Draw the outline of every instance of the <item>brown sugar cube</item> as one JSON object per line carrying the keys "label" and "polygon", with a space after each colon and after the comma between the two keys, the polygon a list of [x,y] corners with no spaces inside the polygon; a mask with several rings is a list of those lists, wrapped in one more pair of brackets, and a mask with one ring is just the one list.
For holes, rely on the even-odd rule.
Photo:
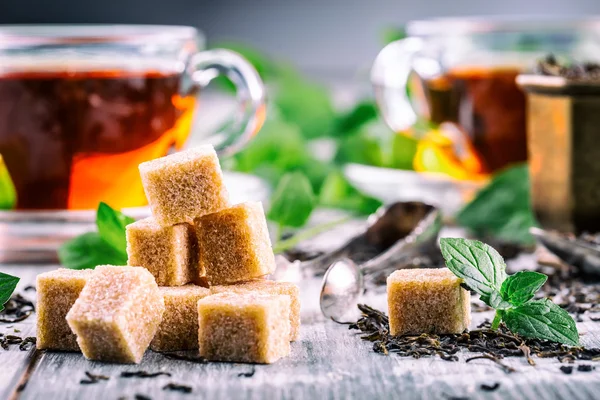
{"label": "brown sugar cube", "polygon": [[275,269],[275,262],[263,208],[261,202],[247,202],[195,219],[195,225],[199,248],[200,269],[204,271],[210,285],[226,284],[249,280],[272,273]]}
{"label": "brown sugar cube", "polygon": [[294,341],[298,339],[300,330],[300,308],[301,310],[299,290],[298,286],[292,283],[286,282],[280,282],[263,279],[259,279],[233,285],[226,285],[212,286],[210,289],[212,294],[223,293],[245,293],[250,292],[258,294],[284,295],[288,295],[291,301],[290,318],[290,340]]}
{"label": "brown sugar cube", "polygon": [[88,281],[66,318],[71,329],[77,336],[77,342],[86,358],[94,360],[127,363],[139,363],[144,353],[158,329],[164,310],[163,298],[153,277],[148,270],[142,267],[98,266],[92,276]]}
{"label": "brown sugar cube", "polygon": [[197,258],[198,254],[195,231],[192,225],[185,223],[164,227],[158,224],[153,218],[149,217],[130,224],[126,228],[128,265],[141,266],[149,270],[159,286],[179,286],[190,282],[198,276],[198,263]]}
{"label": "brown sugar cube", "polygon": [[76,336],[71,330],[65,318],[67,314],[79,296],[88,279],[92,276],[94,270],[81,270],[59,269],[38,275],[36,281],[37,303],[36,309],[37,319],[36,348],[43,349],[70,351],[80,351],[76,340]]}
{"label": "brown sugar cube", "polygon": [[178,287],[159,287],[164,299],[165,306],[165,310],[162,321],[156,334],[149,347],[155,351],[164,351],[193,350],[198,348],[198,301],[203,298],[210,295],[209,289],[193,285],[187,285]]}
{"label": "brown sugar cube", "polygon": [[289,322],[290,296],[282,295],[259,295],[252,293],[233,294],[228,292],[206,297],[198,302],[199,332],[199,352],[201,356],[209,360],[215,361],[261,363],[272,363],[289,354],[290,350],[289,335],[290,326]]}
{"label": "brown sugar cube", "polygon": [[153,216],[160,225],[167,226],[185,222],[190,222],[193,218],[218,211],[228,206],[228,194],[223,182],[222,173],[215,149],[210,145],[204,145],[143,163],[139,167],[144,190],[152,211]]}
{"label": "brown sugar cube", "polygon": [[391,335],[397,335],[431,333],[440,334],[461,333],[468,328],[471,320],[470,297],[470,292],[460,286],[462,280],[456,276],[447,268],[439,269],[404,269],[393,272],[387,279],[387,291],[390,331]]}

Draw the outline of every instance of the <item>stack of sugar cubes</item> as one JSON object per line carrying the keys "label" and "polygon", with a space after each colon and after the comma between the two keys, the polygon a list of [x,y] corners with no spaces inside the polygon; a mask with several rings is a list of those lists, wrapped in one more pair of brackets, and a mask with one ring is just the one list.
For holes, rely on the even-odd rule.
{"label": "stack of sugar cubes", "polygon": [[94,270],[79,271],[62,269],[39,275],[37,280],[38,298],[37,348],[68,351],[81,351],[88,359],[138,364],[148,346],[155,351],[197,350],[206,360],[236,362],[271,363],[289,354],[290,342],[298,338],[300,323],[299,289],[295,284],[266,280],[265,276],[274,272],[275,262],[262,205],[254,201],[230,206],[218,158],[212,146],[203,146],[140,164],[139,169],[153,216],[128,225],[126,230],[127,240],[128,266],[99,266]]}

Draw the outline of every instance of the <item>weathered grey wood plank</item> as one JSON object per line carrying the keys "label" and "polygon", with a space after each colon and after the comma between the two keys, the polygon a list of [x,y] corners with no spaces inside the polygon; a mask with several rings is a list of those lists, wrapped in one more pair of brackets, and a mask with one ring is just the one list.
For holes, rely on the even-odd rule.
{"label": "weathered grey wood plank", "polygon": [[[455,397],[466,397],[470,399],[586,399],[597,398],[600,391],[600,369],[587,373],[574,371],[572,375],[565,375],[559,369],[561,364],[551,359],[536,359],[537,367],[531,367],[521,358],[505,359],[506,363],[518,370],[509,376],[487,360],[477,360],[470,363],[452,362],[429,358],[419,360],[380,355],[371,351],[371,344],[361,341],[357,335],[343,326],[323,319],[318,312],[316,297],[318,290],[318,281],[304,281],[301,287],[303,298],[303,324],[300,341],[292,344],[292,355],[273,365],[253,365],[218,363],[199,364],[169,359],[148,350],[140,366],[107,364],[87,361],[80,354],[49,352],[43,353],[24,390],[18,394],[21,399],[116,399],[120,397],[132,398],[138,393],[154,399],[200,398],[273,399],[337,399],[358,398],[441,399]],[[7,366],[0,374],[0,398],[5,398],[14,391],[26,367],[30,353],[14,349],[0,352],[0,365]],[[585,322],[577,324],[583,334],[582,341],[587,346],[600,346],[600,322]],[[21,276],[24,284],[33,281],[34,274],[53,267],[41,269],[32,267],[2,267],[3,271]],[[172,376],[149,379],[119,377],[121,372],[136,370],[171,372]],[[193,393],[189,395],[161,390],[169,381],[193,386]],[[82,385],[78,382],[85,377],[85,371],[111,376],[110,380],[91,385]],[[374,294],[365,301],[378,307],[385,306],[385,296]],[[494,392],[481,391],[480,384],[500,383],[500,387]],[[492,315],[488,312],[474,314],[473,326]],[[18,329],[27,328],[32,332],[34,320],[30,319],[18,325]],[[463,360],[473,354],[459,354]],[[242,376],[255,371],[251,377]]]}
{"label": "weathered grey wood plank", "polygon": [[[8,397],[14,388],[18,386],[20,378],[27,368],[33,354],[33,350],[25,351],[19,350],[18,345],[12,345],[9,350],[0,349],[0,381],[0,398],[4,399]],[[39,273],[57,268],[54,266],[47,266],[36,268],[20,266],[14,266],[4,265],[0,267],[0,272],[7,273],[21,278],[16,290],[32,300],[35,300],[35,292],[32,291],[24,293],[23,288],[35,282],[35,276]],[[22,337],[35,336],[35,317],[34,315],[19,323],[12,324],[0,323],[0,333],[7,334],[14,334]],[[15,329],[19,331],[15,333]]]}

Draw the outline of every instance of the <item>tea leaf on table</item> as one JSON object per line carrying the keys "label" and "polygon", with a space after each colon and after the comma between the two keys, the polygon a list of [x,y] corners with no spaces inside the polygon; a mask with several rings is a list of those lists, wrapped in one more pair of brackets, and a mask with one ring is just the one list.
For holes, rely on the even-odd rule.
{"label": "tea leaf on table", "polygon": [[542,299],[528,302],[520,306],[504,311],[503,319],[510,330],[523,336],[545,339],[573,346],[579,345],[579,337],[574,319],[563,309],[548,299]]}
{"label": "tea leaf on table", "polygon": [[67,268],[74,269],[93,269],[97,266],[106,264],[113,265],[127,265],[127,256],[126,252],[118,250],[108,243],[96,232],[88,232],[64,243],[58,250],[58,256],[61,264]]}
{"label": "tea leaf on table", "polygon": [[98,229],[98,231],[103,240],[121,252],[126,252],[126,238],[125,229],[127,225],[136,221],[134,219],[125,215],[119,211],[112,208],[107,204],[103,202],[100,202],[97,211],[96,222]]}
{"label": "tea leaf on table", "polygon": [[496,175],[488,185],[478,193],[474,200],[465,206],[457,216],[458,223],[481,235],[489,234],[507,241],[529,244],[533,244],[533,239],[529,232],[529,228],[536,225],[530,202],[529,174],[527,165],[519,165],[505,170]]}
{"label": "tea leaf on table", "polygon": [[463,279],[467,286],[476,292],[480,294],[482,301],[491,306],[491,299],[496,302],[498,298],[496,295],[492,298],[494,292],[499,293],[502,284],[506,277],[505,269],[506,265],[503,259],[497,251],[490,246],[479,241],[456,238],[442,238],[440,241],[440,247],[447,266],[455,275]]}
{"label": "tea leaf on table", "polygon": [[4,311],[4,304],[9,300],[17,285],[20,279],[20,278],[0,272],[0,311]]}
{"label": "tea leaf on table", "polygon": [[315,197],[308,179],[301,172],[293,172],[283,176],[278,185],[271,199],[271,206],[267,216],[268,219],[279,224],[280,226],[297,227],[301,227],[306,223],[312,212],[315,205]]}
{"label": "tea leaf on table", "polygon": [[527,302],[532,299],[537,291],[543,286],[547,279],[547,275],[532,271],[521,271],[509,276],[508,276],[502,284],[500,291],[502,298],[510,303],[514,306],[519,306]]}

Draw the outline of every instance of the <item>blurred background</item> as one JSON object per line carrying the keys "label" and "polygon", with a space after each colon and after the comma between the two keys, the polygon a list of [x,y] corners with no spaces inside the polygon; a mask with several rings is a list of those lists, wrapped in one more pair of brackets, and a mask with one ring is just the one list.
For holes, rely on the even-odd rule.
{"label": "blurred background", "polygon": [[[479,236],[530,245],[534,242],[528,230],[538,224],[531,206],[528,162],[526,91],[515,82],[518,75],[538,70],[544,62],[549,71],[561,70],[552,54],[569,62],[600,61],[600,20],[591,18],[600,11],[599,0],[535,1],[427,0],[423,1],[381,0],[361,1],[327,0],[284,1],[280,0],[181,0],[159,1],[4,0],[0,2],[0,24],[146,24],[195,26],[205,34],[208,48],[225,47],[240,53],[254,66],[267,87],[268,103],[255,114],[266,121],[254,139],[236,154],[220,158],[233,195],[263,201],[282,241],[293,232],[311,224],[314,210],[337,210],[362,217],[389,203],[421,201],[439,207],[448,221],[467,228]],[[48,135],[42,122],[35,140],[12,138],[13,130],[7,128],[0,150],[7,166],[0,174],[0,209],[64,209],[91,210],[100,200],[122,209],[147,205],[136,165],[183,146],[196,145],[218,129],[236,125],[231,116],[236,107],[232,83],[219,78],[195,101],[196,92],[184,93],[189,102],[181,101],[179,88],[169,97],[186,128],[173,140],[180,123],[160,135],[166,150],[139,160],[126,156],[121,159],[127,166],[119,169],[110,156],[122,154],[109,139],[103,167],[83,165],[84,174],[75,174],[68,156],[61,181],[67,189],[55,190],[63,203],[42,204],[46,197],[28,194],[19,173],[34,181],[39,178],[22,166],[24,158],[17,150],[31,153],[32,172],[38,163],[37,153],[19,143],[41,143]],[[518,17],[519,25],[486,24],[483,31],[464,21],[449,27],[436,22],[428,27],[436,33],[419,39],[421,50],[411,52],[408,48],[378,59],[381,75],[376,79],[370,75],[377,55],[390,43],[406,37],[404,27],[410,21],[442,17],[470,17]],[[85,79],[58,76],[38,98],[54,112],[56,93],[76,91],[70,80],[81,83],[85,94],[96,87]],[[106,106],[116,105],[101,116],[109,133],[114,121],[128,116],[128,102],[107,97]],[[577,21],[568,25],[554,21],[542,26],[534,25],[535,16],[558,18],[590,18],[587,24]],[[88,118],[65,99],[64,126],[71,127],[72,115]],[[26,126],[35,107],[27,103],[15,106]],[[22,78],[7,77],[6,101],[22,99],[11,91],[11,82]],[[18,125],[8,106],[3,108],[6,128]],[[147,142],[126,151],[142,151],[151,140],[143,129],[136,133]],[[85,203],[73,202],[75,182],[80,184]],[[584,229],[595,232],[600,224],[600,212],[594,207],[593,225]],[[571,158],[565,156],[560,166],[552,156],[545,161],[562,171]],[[106,178],[106,166],[114,168],[121,183]],[[67,142],[86,130],[83,124],[64,137]],[[131,53],[113,58],[117,63],[129,60]],[[544,125],[541,143],[547,141],[548,128]],[[100,77],[98,88],[111,79]],[[44,145],[39,152],[53,157]],[[593,155],[591,174],[597,177]],[[89,188],[103,188],[89,196]],[[557,193],[570,192],[571,188],[560,188]],[[124,128],[123,139],[133,134]],[[275,250],[294,247],[289,243]],[[39,167],[42,179],[47,170]],[[559,210],[562,219],[571,217]],[[23,204],[24,198],[37,204]],[[121,84],[130,87],[126,77]],[[567,231],[573,230],[569,219]]]}
{"label": "blurred background", "polygon": [[127,0],[91,1],[69,0],[2,0],[0,4],[0,23],[115,23],[182,24],[198,27],[206,33],[210,43],[229,41],[242,41],[271,55],[291,62],[305,72],[320,78],[330,79],[351,78],[358,73],[366,74],[381,47],[386,28],[398,27],[410,20],[443,16],[488,15],[545,15],[564,16],[590,15],[600,12],[600,3],[596,0],[536,0],[532,1],[426,0],[419,1],[391,0],[350,1],[346,0],[179,0],[163,1]]}

